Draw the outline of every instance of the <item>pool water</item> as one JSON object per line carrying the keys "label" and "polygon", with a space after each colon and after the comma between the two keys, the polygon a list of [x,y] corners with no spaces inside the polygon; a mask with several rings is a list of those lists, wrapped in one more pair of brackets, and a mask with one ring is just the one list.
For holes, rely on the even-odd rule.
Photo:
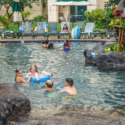
{"label": "pool water", "polygon": [[[36,64],[40,73],[43,70],[54,74],[55,75],[51,78],[54,82],[54,86],[55,94],[51,95],[43,91],[37,91],[42,90],[45,88],[45,83],[40,83],[40,84],[29,82],[31,83],[25,83],[21,86],[17,85],[20,91],[24,93],[30,100],[32,109],[44,109],[54,107],[59,107],[75,105],[83,106],[85,105],[105,107],[120,107],[125,108],[125,71],[115,71],[115,70],[93,67],[95,66],[85,64],[85,60],[82,52],[86,49],[91,49],[96,43],[84,43],[71,43],[71,51],[67,52],[61,51],[58,49],[52,50],[48,50],[42,47],[41,43],[8,44],[4,43],[0,46],[0,83],[14,83],[15,75],[14,70],[17,68],[22,68],[24,77],[29,71],[29,69],[32,64]],[[77,88],[79,96],[75,97],[67,97],[65,93],[56,93],[65,87],[65,81],[66,77],[73,78],[74,82],[74,86]]]}

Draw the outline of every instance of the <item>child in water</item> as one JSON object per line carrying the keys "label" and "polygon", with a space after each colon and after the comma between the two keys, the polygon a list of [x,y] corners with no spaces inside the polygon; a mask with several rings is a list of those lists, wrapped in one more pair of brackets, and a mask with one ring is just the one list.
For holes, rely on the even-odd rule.
{"label": "child in water", "polygon": [[39,75],[41,75],[46,74],[44,75],[51,76],[52,78],[53,74],[48,73],[44,71],[41,72],[43,73],[39,74],[39,73],[37,69],[37,66],[33,64],[30,68],[30,72],[23,78],[26,78],[32,75],[34,77],[38,80],[36,81],[39,81]]}
{"label": "child in water", "polygon": [[77,95],[77,90],[74,86],[73,88],[73,83],[74,83],[73,79],[69,78],[68,77],[65,81],[65,83],[66,87],[64,88],[63,89],[61,92],[66,92],[70,95],[75,96],[73,95]]}
{"label": "child in water", "polygon": [[52,87],[53,87],[53,81],[49,80],[48,79],[45,83],[46,90],[45,88],[44,91],[46,91],[50,93],[53,93],[54,91]]}
{"label": "child in water", "polygon": [[27,81],[26,82],[25,78],[22,78],[22,69],[21,68],[17,68],[15,71],[16,75],[15,80],[16,83],[24,82],[22,83],[27,82],[29,82],[31,77],[30,75]]}
{"label": "child in water", "polygon": [[23,78],[26,78],[32,75],[34,77],[38,80],[36,81],[39,81],[39,73],[37,69],[37,66],[33,64],[30,68],[30,72]]}

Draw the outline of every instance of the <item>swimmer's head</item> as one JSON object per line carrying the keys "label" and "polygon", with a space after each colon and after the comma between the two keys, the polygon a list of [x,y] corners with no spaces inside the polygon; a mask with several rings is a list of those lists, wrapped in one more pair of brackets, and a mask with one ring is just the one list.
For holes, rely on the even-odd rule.
{"label": "swimmer's head", "polygon": [[32,73],[38,72],[37,67],[37,66],[33,64],[32,66],[31,64],[30,71]]}
{"label": "swimmer's head", "polygon": [[74,82],[73,79],[69,78],[68,77],[65,81],[65,85],[68,86],[73,86]]}
{"label": "swimmer's head", "polygon": [[[21,68],[17,68],[15,71],[16,75],[17,76],[22,77],[22,73],[23,75],[22,70]],[[16,79],[16,78],[15,76],[15,81]]]}
{"label": "swimmer's head", "polygon": [[45,86],[48,88],[52,88],[53,86],[53,81],[49,80],[48,79],[45,83]]}
{"label": "swimmer's head", "polygon": [[60,41],[56,41],[56,44],[60,43]]}

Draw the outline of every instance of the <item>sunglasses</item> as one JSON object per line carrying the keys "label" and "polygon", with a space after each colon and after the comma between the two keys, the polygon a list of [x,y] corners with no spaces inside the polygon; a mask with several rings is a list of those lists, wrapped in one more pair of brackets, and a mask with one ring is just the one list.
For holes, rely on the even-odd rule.
{"label": "sunglasses", "polygon": [[18,72],[18,74],[22,74],[24,72]]}

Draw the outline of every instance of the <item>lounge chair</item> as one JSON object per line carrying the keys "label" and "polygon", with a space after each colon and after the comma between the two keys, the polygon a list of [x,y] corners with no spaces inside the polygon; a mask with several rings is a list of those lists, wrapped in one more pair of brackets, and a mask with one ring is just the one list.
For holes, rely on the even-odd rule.
{"label": "lounge chair", "polygon": [[11,36],[14,40],[15,36],[15,33],[17,32],[8,30],[4,32],[3,32],[1,37],[2,39],[7,37],[5,36]]}
{"label": "lounge chair", "polygon": [[88,36],[88,39],[90,37],[90,33],[92,33],[95,27],[95,24],[93,23],[87,23],[85,27],[85,31],[80,33],[80,36]]}
{"label": "lounge chair", "polygon": [[52,35],[57,35],[59,39],[59,35],[58,26],[56,22],[50,22],[49,25],[49,31],[47,35],[47,38]]}
{"label": "lounge chair", "polygon": [[38,36],[44,36],[44,39],[46,37],[45,26],[45,22],[38,22],[35,24],[39,25],[37,27],[37,31],[33,33],[35,34],[33,34],[34,38]]}
{"label": "lounge chair", "polygon": [[[71,37],[70,24],[70,22],[62,22],[61,25],[61,32],[59,34],[59,39],[61,35],[69,35],[69,39]],[[62,29],[64,25],[65,23],[69,28],[69,32],[62,32]]]}
{"label": "lounge chair", "polygon": [[22,22],[22,27],[24,27],[24,32],[22,32],[22,38],[25,36],[32,36],[33,37],[32,27],[32,23],[30,22]]}

